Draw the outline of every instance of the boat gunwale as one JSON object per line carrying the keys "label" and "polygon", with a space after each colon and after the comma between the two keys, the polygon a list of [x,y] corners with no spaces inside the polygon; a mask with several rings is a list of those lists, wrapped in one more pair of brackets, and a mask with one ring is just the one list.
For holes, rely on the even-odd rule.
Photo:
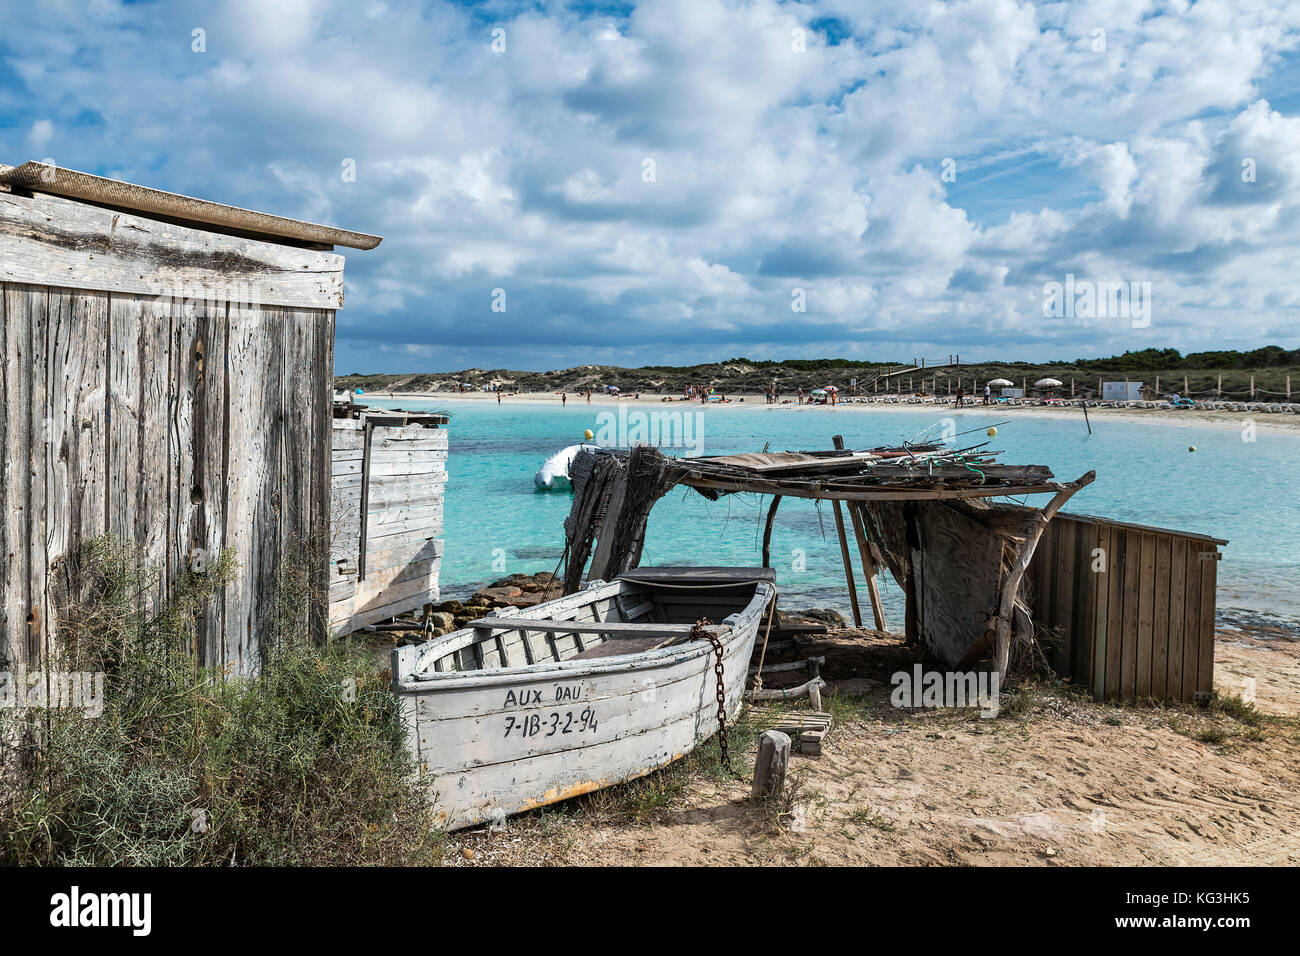
{"label": "boat gunwale", "polygon": [[[416,694],[435,691],[525,683],[558,676],[569,679],[670,666],[712,653],[712,642],[696,640],[681,644],[600,659],[549,661],[483,670],[461,671],[425,671],[400,675],[397,670],[393,670],[392,687],[397,694]],[[717,627],[726,627],[727,633],[719,636],[725,647],[741,634],[741,628],[728,622],[756,611],[757,619],[776,593],[776,589],[770,582],[756,581],[754,596],[742,609],[727,616]],[[459,628],[417,647],[425,647],[476,628]],[[562,626],[566,621],[557,621],[556,633],[563,633]],[[509,621],[509,615],[502,615],[502,621]]]}

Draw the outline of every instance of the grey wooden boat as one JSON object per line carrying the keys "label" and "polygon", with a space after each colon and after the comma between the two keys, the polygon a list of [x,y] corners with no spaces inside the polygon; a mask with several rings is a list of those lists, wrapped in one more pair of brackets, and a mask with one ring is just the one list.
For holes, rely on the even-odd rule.
{"label": "grey wooden boat", "polygon": [[430,642],[393,651],[392,675],[411,749],[440,825],[450,830],[476,825],[639,777],[684,756],[717,731],[716,649],[709,640],[691,636],[691,626],[704,617],[723,647],[723,678],[727,715],[737,715],[760,620],[777,593],[770,568],[639,568],[611,582],[595,581],[579,592],[525,609],[503,608]]}

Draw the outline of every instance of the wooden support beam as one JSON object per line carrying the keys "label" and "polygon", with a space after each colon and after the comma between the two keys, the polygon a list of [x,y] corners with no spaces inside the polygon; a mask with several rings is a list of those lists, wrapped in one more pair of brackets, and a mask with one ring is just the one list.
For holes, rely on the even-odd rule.
{"label": "wooden support beam", "polygon": [[861,512],[861,502],[851,502],[847,504],[861,558],[876,629],[885,632],[887,628],[877,582],[878,567],[872,555],[870,545],[866,537],[864,517]]}
{"label": "wooden support beam", "polygon": [[611,567],[616,565],[619,556],[612,553],[616,531],[625,501],[628,476],[628,467],[621,464],[614,478],[614,484],[606,507],[606,511],[597,536],[597,542],[588,572],[588,580],[608,580],[618,572],[611,573]]}
{"label": "wooden support beam", "polygon": [[[842,506],[839,500],[835,500],[833,504],[835,520],[851,603],[855,626],[860,628],[862,624],[861,614],[857,596],[851,561],[842,514]],[[842,451],[845,447],[843,436],[838,434],[832,437],[832,442],[835,449]]]}
{"label": "wooden support beam", "polygon": [[1065,485],[1037,515],[1035,527],[1021,546],[1015,562],[1003,582],[996,627],[995,665],[1001,678],[1005,678],[1008,668],[1013,617],[1020,584],[1031,561],[1038,542],[1051,519],[1075,493],[1095,480],[1095,471],[1090,471],[1074,482]]}
{"label": "wooden support beam", "polygon": [[358,580],[364,581],[366,577],[368,542],[368,524],[372,457],[373,423],[367,419],[364,424],[364,433],[362,455],[362,468],[360,498],[359,533]]}
{"label": "wooden support beam", "polygon": [[782,495],[775,495],[769,508],[763,536],[762,553],[762,567],[766,568],[770,567],[770,543],[777,509],[782,499]]}
{"label": "wooden support beam", "polygon": [[832,502],[837,533],[848,587],[855,627],[862,627],[862,620],[848,545],[842,512],[843,506],[839,499]]}
{"label": "wooden support beam", "polygon": [[707,476],[701,470],[686,470],[672,481],[697,489],[708,489],[730,493],[745,492],[811,499],[879,501],[925,501],[932,500],[1000,497],[1016,497],[1033,494],[1056,493],[1065,486],[1053,481],[1037,484],[1004,484],[991,482],[983,486],[908,488],[905,484],[862,486],[837,484],[828,479],[820,481],[763,479],[738,476],[724,478]]}

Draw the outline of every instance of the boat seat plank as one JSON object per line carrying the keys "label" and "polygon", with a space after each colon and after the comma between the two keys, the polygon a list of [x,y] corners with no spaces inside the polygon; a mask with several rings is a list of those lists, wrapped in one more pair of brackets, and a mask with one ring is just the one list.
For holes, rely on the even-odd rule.
{"label": "boat seat plank", "polygon": [[695,588],[706,586],[725,586],[763,582],[775,584],[776,580],[775,569],[765,568],[710,566],[686,567],[667,567],[643,566],[618,574],[617,580],[656,584],[678,584]]}
{"label": "boat seat plank", "polygon": [[669,646],[686,640],[684,635],[639,635],[615,637],[590,647],[568,660],[586,660],[634,654]]}
{"label": "boat seat plank", "polygon": [[532,619],[510,616],[497,618],[482,618],[471,622],[465,627],[493,631],[518,630],[550,632],[554,634],[614,634],[673,635],[689,633],[692,626],[687,624],[607,622],[586,621],[582,622],[547,619]]}
{"label": "boat seat plank", "polygon": [[653,611],[653,603],[647,599],[640,603],[628,608],[621,609],[626,622],[636,622]]}

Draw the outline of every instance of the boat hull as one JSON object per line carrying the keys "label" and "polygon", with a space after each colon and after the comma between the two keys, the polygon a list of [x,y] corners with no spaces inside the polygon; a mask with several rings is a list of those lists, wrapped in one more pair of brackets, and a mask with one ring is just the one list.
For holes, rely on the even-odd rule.
{"label": "boat hull", "polygon": [[[709,642],[695,641],[677,646],[597,660],[572,660],[492,670],[424,674],[422,679],[400,679],[395,669],[395,684],[411,747],[439,824],[450,830],[486,823],[644,775],[687,754],[717,731],[717,684],[714,649]],[[738,714],[759,620],[775,589],[761,582],[747,606],[724,621],[731,629],[721,637],[727,715]],[[544,616],[545,604],[529,610],[529,617]],[[617,582],[596,587],[618,588]]]}

